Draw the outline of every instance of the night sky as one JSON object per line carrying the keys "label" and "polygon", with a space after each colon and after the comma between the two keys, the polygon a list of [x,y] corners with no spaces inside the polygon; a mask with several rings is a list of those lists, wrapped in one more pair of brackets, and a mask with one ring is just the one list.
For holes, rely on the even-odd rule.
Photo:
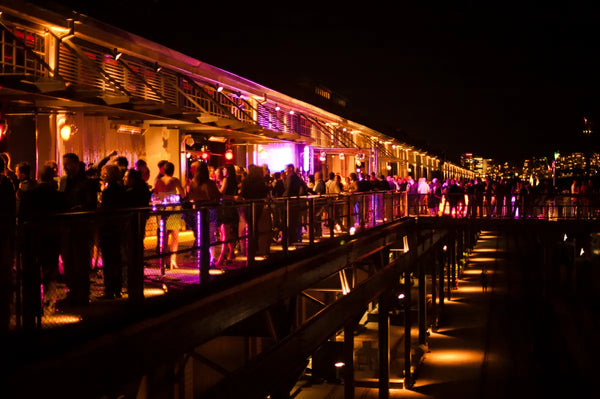
{"label": "night sky", "polygon": [[600,126],[598,93],[600,66],[598,43],[599,7],[586,3],[569,2],[556,6],[539,8],[524,2],[501,2],[497,7],[453,4],[435,8],[418,5],[380,5],[376,2],[353,4],[346,2],[337,7],[325,3],[207,2],[192,3],[173,1],[107,0],[100,2],[60,1],[63,5],[120,28],[137,34],[288,95],[298,78],[307,77],[347,97],[350,119],[455,161],[461,153],[468,152],[502,161],[517,161],[533,156],[551,156],[554,151],[600,151],[596,130],[591,137],[583,137],[582,131],[585,117],[593,127]]}

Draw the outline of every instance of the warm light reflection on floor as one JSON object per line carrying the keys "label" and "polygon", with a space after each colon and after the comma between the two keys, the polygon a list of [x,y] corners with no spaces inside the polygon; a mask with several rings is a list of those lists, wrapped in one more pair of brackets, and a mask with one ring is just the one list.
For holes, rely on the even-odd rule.
{"label": "warm light reflection on floor", "polygon": [[483,351],[469,350],[447,350],[439,349],[435,351],[432,351],[429,355],[433,361],[437,362],[450,364],[465,363],[481,363],[483,358],[484,353]]}
{"label": "warm light reflection on floor", "polygon": [[494,262],[498,259],[490,257],[480,257],[476,256],[478,257],[471,257],[469,260],[469,262],[473,262],[477,263],[482,262]]}
{"label": "warm light reflection on floor", "polygon": [[482,291],[482,289],[481,287],[473,286],[466,286],[464,287],[460,287],[460,292],[467,293],[473,293],[477,292],[478,293]]}
{"label": "warm light reflection on floor", "polygon": [[46,324],[61,325],[77,323],[82,320],[81,316],[77,315],[67,314],[56,314],[42,317],[42,324]]}
{"label": "warm light reflection on floor", "polygon": [[[480,275],[482,271],[482,269],[480,268],[475,268],[471,269],[466,270],[463,271],[462,274],[471,276],[474,275]],[[488,269],[487,272],[487,274],[493,274],[493,271]]]}
{"label": "warm light reflection on floor", "polygon": [[502,250],[493,248],[477,248],[472,250],[473,253],[493,253],[502,252]]}
{"label": "warm light reflection on floor", "polygon": [[163,289],[159,288],[145,288],[144,291],[144,297],[148,298],[150,297],[154,297],[158,296],[166,294],[165,293],[165,291]]}
{"label": "warm light reflection on floor", "polygon": [[225,273],[225,270],[221,269],[210,269],[209,272],[210,275],[221,275]]}

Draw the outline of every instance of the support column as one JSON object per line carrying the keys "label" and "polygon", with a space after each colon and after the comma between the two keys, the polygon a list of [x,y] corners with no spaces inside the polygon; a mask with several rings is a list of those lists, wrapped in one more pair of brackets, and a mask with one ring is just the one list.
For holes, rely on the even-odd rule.
{"label": "support column", "polygon": [[446,246],[446,250],[444,255],[444,261],[446,270],[447,290],[447,300],[451,300],[452,297],[451,292],[452,279],[451,260],[451,251],[450,244],[449,242]]}
{"label": "support column", "polygon": [[389,399],[389,310],[387,298],[385,293],[379,298],[378,309],[378,328],[379,350],[379,399]]}
{"label": "support column", "polygon": [[427,317],[426,300],[426,290],[425,267],[422,261],[418,266],[418,305],[419,341],[419,345],[425,345],[426,343]]}
{"label": "support column", "polygon": [[445,278],[445,254],[443,251],[439,263],[439,269],[438,267],[439,273],[439,299],[438,316],[439,320],[442,316],[444,307],[445,295],[444,276]]}
{"label": "support column", "polygon": [[449,249],[450,260],[451,270],[451,289],[455,289],[457,286],[457,271],[456,242],[456,235],[453,235],[451,245]]}
{"label": "support column", "polygon": [[411,314],[411,300],[410,271],[404,272],[405,290],[404,325],[404,341],[405,345],[404,352],[404,364],[405,368],[404,377],[404,387],[412,387],[411,360],[411,327],[412,321],[410,316]]}
{"label": "support column", "polygon": [[344,326],[344,343],[343,352],[344,364],[343,369],[344,391],[344,399],[354,399],[355,395],[354,370],[354,332],[356,325],[355,321]]}
{"label": "support column", "polygon": [[437,330],[438,320],[438,307],[437,303],[438,297],[438,282],[437,278],[439,258],[435,252],[434,254],[433,262],[431,270],[431,277],[432,281],[431,285],[432,291],[432,306],[431,310],[433,318],[432,322],[434,330]]}

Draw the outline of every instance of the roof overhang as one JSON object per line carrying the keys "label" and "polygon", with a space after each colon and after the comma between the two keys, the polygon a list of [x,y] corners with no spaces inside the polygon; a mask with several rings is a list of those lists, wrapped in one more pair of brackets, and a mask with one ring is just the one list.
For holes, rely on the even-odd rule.
{"label": "roof overhang", "polygon": [[313,141],[311,138],[292,133],[274,131],[255,124],[201,113],[185,113],[172,105],[89,89],[74,87],[59,80],[48,78],[36,79],[27,75],[0,75],[0,99],[3,103],[5,114],[80,112],[89,116],[105,116],[113,120],[136,120],[152,126],[164,126],[211,136],[225,137],[240,144],[260,144],[276,142],[286,142],[309,143]]}

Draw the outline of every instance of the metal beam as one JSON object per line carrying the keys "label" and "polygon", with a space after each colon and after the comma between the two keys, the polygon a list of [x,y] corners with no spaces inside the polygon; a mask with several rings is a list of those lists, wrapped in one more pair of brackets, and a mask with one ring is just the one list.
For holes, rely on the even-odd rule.
{"label": "metal beam", "polygon": [[298,365],[303,363],[322,343],[358,316],[357,313],[362,312],[367,308],[368,304],[396,285],[401,273],[414,267],[416,261],[422,256],[434,248],[446,233],[441,231],[437,231],[431,235],[430,245],[425,248],[420,246],[397,258],[377,273],[369,278],[349,293],[339,299],[303,325],[293,334],[285,338],[279,343],[248,363],[245,367],[232,373],[230,379],[224,380],[204,393],[203,398],[220,399],[236,397],[244,397],[249,399],[262,398],[269,393],[270,388],[274,382],[283,379],[296,369]]}

